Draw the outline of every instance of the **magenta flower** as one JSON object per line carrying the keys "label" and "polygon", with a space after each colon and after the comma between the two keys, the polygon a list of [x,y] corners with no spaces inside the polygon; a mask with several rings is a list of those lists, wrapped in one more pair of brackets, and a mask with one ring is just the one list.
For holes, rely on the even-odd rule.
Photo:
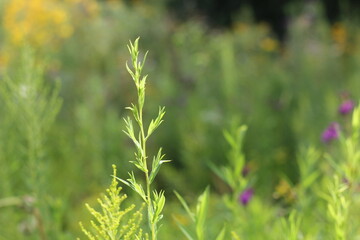
{"label": "magenta flower", "polygon": [[334,122],[330,124],[328,128],[326,128],[324,132],[322,134],[322,141],[326,143],[327,143],[333,140],[338,138],[339,136],[340,127],[338,123]]}
{"label": "magenta flower", "polygon": [[254,192],[252,188],[249,188],[245,190],[240,194],[239,198],[239,202],[244,206],[246,206],[251,199],[252,199]]}
{"label": "magenta flower", "polygon": [[353,101],[349,100],[347,100],[343,102],[339,107],[338,112],[343,115],[345,115],[353,111],[355,105]]}

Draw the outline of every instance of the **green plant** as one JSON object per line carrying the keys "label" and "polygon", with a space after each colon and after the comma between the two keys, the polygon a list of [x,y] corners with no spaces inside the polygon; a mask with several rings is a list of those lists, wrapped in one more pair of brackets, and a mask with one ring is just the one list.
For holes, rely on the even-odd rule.
{"label": "green plant", "polygon": [[210,165],[212,169],[224,182],[228,184],[231,189],[232,193],[230,199],[226,200],[228,206],[233,210],[239,205],[238,198],[242,191],[247,187],[249,180],[243,173],[245,165],[245,156],[242,149],[244,140],[245,134],[247,130],[247,126],[243,125],[242,126],[234,128],[230,131],[224,131],[223,133],[225,138],[227,142],[230,146],[230,150],[227,156],[228,164],[224,166],[218,167],[214,165]]}
{"label": "green plant", "polygon": [[[206,222],[209,205],[210,197],[210,191],[208,186],[205,190],[198,198],[195,212],[191,212],[190,208],[182,196],[178,192],[174,192],[177,197],[193,223],[195,224],[195,228],[192,232],[188,230],[177,221],[180,229],[188,240],[204,240],[209,238],[206,235]],[[226,230],[224,226],[218,234],[214,240],[221,240],[225,239]]]}
{"label": "green plant", "polygon": [[[46,62],[39,58],[35,51],[28,46],[19,48],[19,58],[13,61],[14,68],[9,68],[6,76],[2,79],[2,83],[0,89],[1,99],[5,107],[2,109],[7,117],[2,119],[1,123],[4,130],[1,134],[3,139],[8,139],[8,141],[2,141],[1,146],[2,156],[7,162],[4,171],[8,173],[8,177],[17,175],[22,184],[20,186],[12,185],[11,194],[18,196],[22,203],[17,205],[24,208],[26,213],[26,217],[24,217],[23,228],[30,232],[39,235],[39,239],[45,239],[58,231],[52,222],[53,218],[50,211],[49,205],[51,201],[48,194],[50,187],[47,183],[50,178],[48,171],[51,161],[48,157],[47,146],[47,142],[49,138],[49,133],[62,104],[62,100],[59,96],[59,85],[57,81],[54,88],[47,82],[44,76],[44,71]],[[15,165],[17,166],[16,171],[10,168]],[[22,195],[28,195],[28,197],[22,197]],[[26,199],[32,199],[28,202]]]}
{"label": "green plant", "polygon": [[283,218],[281,219],[282,227],[283,238],[281,239],[288,240],[295,240],[299,239],[301,235],[300,232],[300,227],[302,219],[299,215],[299,213],[295,210],[293,210],[289,215],[287,218]]}
{"label": "green plant", "polygon": [[[91,230],[86,229],[80,221],[80,227],[89,240],[135,240],[142,239],[143,235],[143,231],[140,226],[142,221],[142,208],[136,211],[131,214],[135,207],[134,203],[123,210],[121,205],[127,197],[127,194],[120,195],[122,188],[118,186],[118,182],[116,178],[116,168],[113,164],[113,178],[110,186],[106,191],[108,194],[97,200],[101,207],[101,212],[98,211],[86,204],[87,209],[95,219],[96,221],[91,221]],[[145,233],[145,239],[149,238]]]}
{"label": "green plant", "polygon": [[43,191],[42,186],[44,182],[45,164],[44,158],[45,152],[44,147],[46,138],[49,131],[61,106],[62,101],[59,97],[59,85],[56,86],[55,90],[51,89],[46,82],[43,75],[44,67],[36,58],[36,54],[30,47],[25,47],[21,49],[20,59],[17,70],[12,77],[4,77],[3,83],[0,89],[2,98],[6,106],[7,112],[15,123],[18,130],[23,133],[25,144],[24,149],[27,160],[26,162],[27,168],[27,177],[26,181],[28,185],[29,190],[40,198]]}
{"label": "green plant", "polygon": [[142,62],[139,58],[138,42],[140,38],[137,38],[134,43],[130,42],[128,49],[131,55],[132,64],[133,70],[126,63],[126,67],[136,86],[138,99],[137,104],[133,104],[129,107],[127,107],[132,113],[137,126],[136,129],[130,117],[125,118],[126,129],[125,133],[133,142],[136,148],[135,161],[131,161],[145,176],[145,184],[144,186],[137,181],[133,172],[129,173],[129,178],[125,180],[119,178],[120,181],[128,186],[138,194],[144,201],[147,207],[148,224],[151,232],[151,239],[153,240],[157,239],[159,227],[159,223],[162,218],[162,213],[165,203],[164,191],[152,190],[152,184],[162,164],[170,161],[164,159],[161,148],[158,151],[157,155],[153,157],[151,164],[151,168],[149,168],[149,164],[147,152],[147,142],[149,138],[162,122],[165,111],[164,107],[160,107],[156,118],[152,120],[146,129],[143,117],[143,111],[145,100],[145,90],[147,75],[142,76],[142,71],[146,60],[147,52],[144,56]]}
{"label": "green plant", "polygon": [[348,186],[343,182],[341,180],[337,175],[334,175],[333,179],[329,179],[329,181],[327,185],[328,189],[328,193],[323,195],[323,197],[327,203],[327,212],[329,220],[332,224],[329,236],[332,236],[336,240],[343,240],[348,239],[348,218],[350,207],[349,209],[350,204],[349,197]]}
{"label": "green plant", "polygon": [[[125,119],[126,128],[125,133],[134,143],[137,151],[135,153],[135,161],[131,161],[135,166],[145,174],[145,187],[137,181],[133,172],[129,173],[129,179],[125,180],[117,177],[115,166],[114,171],[112,184],[108,190],[109,197],[105,196],[102,200],[98,200],[102,208],[103,214],[99,213],[88,205],[86,206],[90,212],[96,219],[98,224],[91,222],[94,234],[87,230],[81,225],[82,230],[91,240],[96,239],[114,240],[117,239],[141,239],[143,235],[143,231],[140,227],[140,223],[142,219],[142,215],[140,210],[134,213],[127,223],[122,223],[122,217],[133,209],[134,205],[120,211],[121,204],[127,195],[119,196],[121,189],[117,187],[117,179],[139,194],[147,207],[147,222],[150,229],[151,239],[153,240],[157,239],[159,227],[159,223],[162,218],[162,213],[165,203],[164,191],[159,192],[152,189],[152,184],[162,164],[169,161],[163,159],[164,155],[162,154],[160,149],[157,154],[153,159],[151,170],[148,166],[146,147],[148,138],[162,122],[162,119],[165,113],[164,108],[159,108],[159,112],[157,117],[151,121],[147,129],[145,129],[143,118],[143,111],[145,100],[145,89],[147,76],[142,76],[142,70],[145,63],[147,52],[142,62],[139,59],[139,54],[138,45],[139,37],[133,43],[131,41],[128,48],[131,55],[133,70],[126,64],[127,69],[134,81],[137,90],[138,100],[137,104],[133,104],[126,109],[130,109],[137,124],[137,133],[130,117]],[[145,232],[145,238],[148,239],[149,235]]]}
{"label": "green plant", "polygon": [[347,137],[347,133],[343,130],[339,138],[339,145],[335,152],[326,154],[326,158],[332,171],[334,172],[332,177],[327,176],[324,180],[324,184],[327,189],[327,193],[322,193],[323,198],[326,200],[327,208],[327,216],[329,220],[333,225],[331,232],[334,239],[339,240],[348,239],[349,236],[354,233],[354,223],[348,220],[354,216],[354,212],[350,210],[356,206],[355,194],[356,195],[358,191],[357,187],[359,179],[358,165],[360,158],[360,152],[358,149],[359,144],[360,118],[360,109],[358,105],[353,112],[351,122],[351,133]]}

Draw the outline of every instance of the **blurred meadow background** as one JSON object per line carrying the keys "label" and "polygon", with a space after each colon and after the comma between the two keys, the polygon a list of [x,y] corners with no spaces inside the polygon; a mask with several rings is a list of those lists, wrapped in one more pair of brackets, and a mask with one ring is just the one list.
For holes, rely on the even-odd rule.
{"label": "blurred meadow background", "polygon": [[[131,59],[126,44],[140,36],[140,53],[149,52],[143,72],[148,75],[144,121],[149,121],[161,105],[167,107],[164,121],[149,143],[148,152],[153,156],[160,145],[170,163],[163,165],[154,183],[156,188],[165,190],[166,202],[159,239],[202,239],[186,237],[180,227],[196,234],[191,220],[175,195],[176,189],[194,210],[200,195],[209,187],[208,206],[204,239],[216,239],[217,233],[224,229],[224,239],[360,239],[359,164],[359,111],[354,109],[360,100],[360,9],[356,1],[224,1],[148,0],[0,0],[0,240],[45,239],[85,239],[78,222],[88,223],[91,217],[84,204],[97,205],[97,199],[111,183],[111,164],[117,165],[118,176],[124,178],[133,170],[134,147],[123,131],[126,127],[123,118],[130,114],[125,107],[136,101],[136,90],[124,64]],[[129,198],[124,202],[139,202],[140,198],[120,183]]]}

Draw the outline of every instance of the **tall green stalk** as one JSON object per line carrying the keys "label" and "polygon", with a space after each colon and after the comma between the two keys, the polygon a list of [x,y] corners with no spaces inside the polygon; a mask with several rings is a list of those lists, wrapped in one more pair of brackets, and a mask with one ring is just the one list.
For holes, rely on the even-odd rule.
{"label": "tall green stalk", "polygon": [[[26,185],[26,193],[37,201],[31,213],[36,219],[36,225],[41,239],[46,239],[52,228],[45,220],[50,217],[46,200],[47,181],[49,177],[47,174],[48,161],[45,161],[46,153],[46,142],[50,128],[51,128],[60,109],[62,101],[59,97],[59,85],[54,89],[49,87],[43,76],[43,66],[37,62],[36,53],[29,47],[22,47],[20,57],[15,74],[14,72],[10,77],[4,77],[0,90],[0,96],[6,107],[6,113],[13,122],[13,125],[20,134],[18,146],[20,155],[24,157],[23,162],[24,165],[23,180]],[[21,161],[22,159],[16,159],[13,161]]]}
{"label": "tall green stalk", "polygon": [[159,228],[158,224],[162,217],[161,213],[165,204],[165,200],[164,191],[160,191],[152,190],[152,184],[162,164],[169,161],[167,160],[163,160],[164,156],[160,148],[156,156],[153,157],[150,168],[146,149],[148,139],[155,130],[162,123],[165,112],[164,107],[159,107],[157,118],[151,120],[147,128],[145,126],[143,116],[143,111],[145,100],[145,90],[147,75],[142,76],[142,71],[146,60],[147,52],[144,56],[143,61],[139,60],[138,39],[129,43],[128,47],[131,57],[132,65],[132,69],[126,63],[126,67],[134,82],[137,90],[137,104],[132,104],[127,109],[131,111],[134,119],[136,123],[134,128],[132,118],[128,117],[125,119],[126,128],[125,132],[135,145],[136,149],[135,156],[135,161],[131,161],[145,176],[145,186],[137,182],[133,172],[129,173],[130,178],[126,180],[120,179],[119,180],[130,187],[141,196],[147,206],[148,222],[151,233],[151,239],[156,240]]}

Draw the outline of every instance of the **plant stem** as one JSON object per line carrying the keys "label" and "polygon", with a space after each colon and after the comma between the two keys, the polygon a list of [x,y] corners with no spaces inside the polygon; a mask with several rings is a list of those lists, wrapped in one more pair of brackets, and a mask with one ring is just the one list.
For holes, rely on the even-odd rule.
{"label": "plant stem", "polygon": [[157,156],[154,156],[154,159],[150,166],[147,160],[148,158],[146,150],[146,142],[153,131],[161,124],[163,115],[165,113],[163,108],[159,108],[158,116],[154,119],[152,119],[147,129],[144,127],[143,114],[145,99],[145,88],[147,76],[142,76],[141,72],[146,58],[147,52],[141,62],[138,58],[139,56],[138,43],[139,37],[134,43],[130,43],[128,47],[132,60],[132,70],[126,63],[126,68],[134,81],[137,91],[137,95],[138,99],[137,104],[132,104],[132,106],[127,108],[132,111],[135,121],[136,119],[137,127],[135,132],[132,121],[129,118],[125,120],[127,127],[126,134],[132,139],[135,144],[137,149],[136,158],[135,166],[145,174],[145,186],[136,182],[135,177],[132,172],[130,182],[122,180],[122,181],[129,186],[139,194],[147,205],[148,219],[148,225],[151,232],[151,240],[157,240],[157,224],[162,217],[161,212],[165,203],[165,199],[163,191],[157,192],[156,191],[152,192],[151,185],[162,163],[167,162],[166,160],[162,160],[161,149],[159,151]]}
{"label": "plant stem", "polygon": [[142,158],[143,166],[145,170],[144,175],[145,173],[146,187],[146,194],[148,213],[148,219],[149,225],[151,232],[151,238],[152,240],[156,240],[157,239],[156,234],[156,225],[151,218],[153,209],[151,197],[151,185],[149,177],[149,172],[147,163],[146,146],[146,140],[145,132],[143,124],[143,108],[144,107],[139,104],[138,103],[139,111],[139,122],[142,124],[139,124],[141,134],[142,155],[143,153]]}

